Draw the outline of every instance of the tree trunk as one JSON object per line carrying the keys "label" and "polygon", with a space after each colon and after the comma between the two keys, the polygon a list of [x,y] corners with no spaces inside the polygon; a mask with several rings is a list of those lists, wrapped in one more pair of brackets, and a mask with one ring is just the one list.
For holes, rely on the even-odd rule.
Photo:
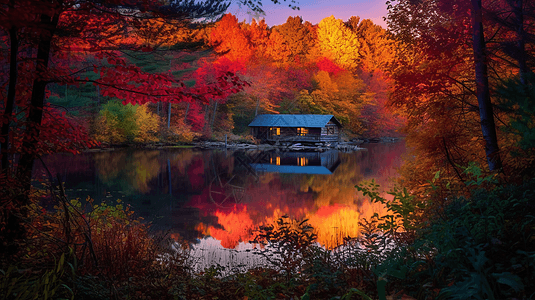
{"label": "tree trunk", "polygon": [[171,102],[169,102],[168,107],[168,112],[167,123],[167,127],[168,131],[170,129],[171,113]]}
{"label": "tree trunk", "polygon": [[167,159],[167,164],[168,182],[168,191],[170,196],[172,196],[172,186],[171,169],[170,161],[171,160]]}
{"label": "tree trunk", "polygon": [[187,119],[190,106],[190,103],[188,102],[186,107],[184,119],[184,124],[187,125]]}
{"label": "tree trunk", "polygon": [[10,64],[9,81],[8,92],[5,106],[4,117],[6,121],[2,126],[0,135],[3,139],[0,145],[1,165],[1,170],[3,174],[7,176],[10,168],[8,156],[10,120],[13,112],[16,94],[16,86],[18,78],[17,73],[17,61],[18,47],[17,28],[13,26],[9,29],[10,41]]}
{"label": "tree trunk", "polygon": [[[42,120],[47,82],[41,76],[37,76],[33,81],[31,98],[27,120],[27,126],[24,134],[21,154],[17,171],[17,176],[28,193],[31,186],[31,178],[36,148],[40,132],[40,127]],[[36,70],[38,74],[46,73],[48,66],[52,39],[59,20],[59,14],[57,13],[52,17],[45,15],[41,15],[41,28],[48,28],[41,33],[38,45],[37,54],[37,63]]]}
{"label": "tree trunk", "polygon": [[210,128],[211,132],[213,130],[213,126],[215,121],[216,114],[218,103],[217,101],[214,101],[214,106],[212,118],[210,124]]}
{"label": "tree trunk", "polygon": [[481,0],[471,0],[472,6],[472,24],[473,46],[476,84],[477,88],[476,92],[478,101],[482,132],[485,142],[485,151],[489,169],[493,171],[501,169],[502,165],[500,157],[496,130],[494,120],[492,102],[491,104],[488,78],[488,74],[486,52],[482,20],[482,9]]}
{"label": "tree trunk", "polygon": [[510,4],[513,9],[514,14],[515,18],[514,24],[517,37],[517,42],[516,59],[518,63],[521,84],[526,84],[526,75],[529,71],[527,64],[527,56],[525,46],[524,18],[523,17],[523,0],[509,0]]}
{"label": "tree trunk", "polygon": [[207,130],[207,126],[209,126],[209,108],[213,100],[210,100],[210,104],[206,104],[205,109],[205,114],[204,118],[205,122],[204,121],[203,131],[205,131]]}

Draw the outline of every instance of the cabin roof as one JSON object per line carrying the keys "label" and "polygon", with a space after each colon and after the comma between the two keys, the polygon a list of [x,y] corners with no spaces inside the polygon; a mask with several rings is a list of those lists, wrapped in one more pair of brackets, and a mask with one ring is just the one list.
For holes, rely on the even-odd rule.
{"label": "cabin roof", "polygon": [[256,116],[254,120],[249,124],[249,127],[297,127],[320,128],[325,127],[328,122],[332,120],[336,124],[341,127],[340,122],[332,115],[295,114],[265,114]]}

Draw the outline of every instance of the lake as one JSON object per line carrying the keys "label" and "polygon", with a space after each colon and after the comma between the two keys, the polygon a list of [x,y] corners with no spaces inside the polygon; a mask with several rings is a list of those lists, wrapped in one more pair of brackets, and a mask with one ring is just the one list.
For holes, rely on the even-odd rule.
{"label": "lake", "polygon": [[[188,242],[198,251],[211,251],[212,260],[223,260],[215,250],[222,249],[242,250],[250,248],[255,229],[264,224],[271,224],[284,214],[297,219],[307,219],[317,231],[319,243],[328,248],[336,247],[346,236],[355,237],[359,234],[358,220],[370,216],[384,208],[370,203],[358,195],[354,186],[365,180],[373,179],[384,186],[389,185],[402,161],[402,156],[406,150],[404,141],[393,143],[363,144],[364,150],[348,153],[335,151],[315,152],[240,151],[176,149],[155,150],[133,149],[83,153],[78,155],[56,154],[44,157],[43,161],[54,176],[59,176],[64,182],[67,195],[71,198],[85,199],[89,196],[98,201],[114,202],[118,199],[129,204],[138,215],[151,222],[154,230],[168,231],[174,239]],[[43,178],[45,173],[41,163],[36,163],[35,178]],[[206,253],[197,254],[206,257]]]}

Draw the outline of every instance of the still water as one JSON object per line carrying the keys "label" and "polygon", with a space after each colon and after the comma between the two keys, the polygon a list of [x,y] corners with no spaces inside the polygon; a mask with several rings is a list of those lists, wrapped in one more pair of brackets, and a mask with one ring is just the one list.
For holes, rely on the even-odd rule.
{"label": "still water", "polygon": [[[68,197],[85,199],[89,196],[98,201],[114,202],[118,199],[129,204],[137,214],[153,224],[152,229],[169,231],[172,237],[196,245],[196,249],[247,249],[257,226],[272,223],[281,216],[286,215],[299,219],[309,219],[309,223],[317,230],[318,242],[326,247],[333,248],[346,236],[357,237],[359,232],[358,220],[381,211],[380,207],[371,204],[358,195],[354,186],[365,180],[373,179],[384,186],[390,184],[390,178],[396,177],[396,168],[401,165],[401,158],[406,150],[404,141],[393,143],[363,144],[365,150],[349,153],[334,151],[320,152],[297,152],[223,151],[219,150],[201,151],[188,149],[144,150],[129,149],[104,152],[85,153],[77,155],[57,154],[46,157],[43,161],[54,176],[58,175],[64,182]],[[35,176],[45,176],[43,166],[37,166]]]}

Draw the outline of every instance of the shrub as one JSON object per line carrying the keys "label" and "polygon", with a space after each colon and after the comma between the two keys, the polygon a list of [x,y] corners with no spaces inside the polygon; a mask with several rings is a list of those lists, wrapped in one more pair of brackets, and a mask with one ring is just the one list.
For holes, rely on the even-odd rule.
{"label": "shrub", "polygon": [[[469,195],[451,196],[446,199],[429,199],[428,203],[416,202],[409,192],[398,189],[393,192],[394,200],[386,203],[391,215],[377,219],[381,228],[392,231],[397,228],[403,228],[405,233],[412,232],[411,237],[405,239],[405,244],[398,244],[397,254],[391,252],[383,263],[376,269],[376,273],[390,279],[390,286],[409,291],[418,298],[469,299],[520,299],[535,293],[533,284],[535,277],[535,206],[531,200],[535,198],[534,179],[521,185],[507,185],[499,184],[493,175],[486,176],[472,163],[464,172],[473,178],[465,182]],[[375,184],[372,188],[362,187],[358,188],[377,201],[384,202],[384,199],[374,192]],[[432,189],[438,188],[430,184],[430,195],[435,195]]]}
{"label": "shrub", "polygon": [[159,140],[158,135],[160,121],[157,115],[149,111],[146,105],[135,105],[128,104],[124,105],[117,101],[112,100],[103,105],[95,125],[95,137],[98,141],[106,143],[117,144],[128,142],[135,142],[142,143],[155,142]]}

